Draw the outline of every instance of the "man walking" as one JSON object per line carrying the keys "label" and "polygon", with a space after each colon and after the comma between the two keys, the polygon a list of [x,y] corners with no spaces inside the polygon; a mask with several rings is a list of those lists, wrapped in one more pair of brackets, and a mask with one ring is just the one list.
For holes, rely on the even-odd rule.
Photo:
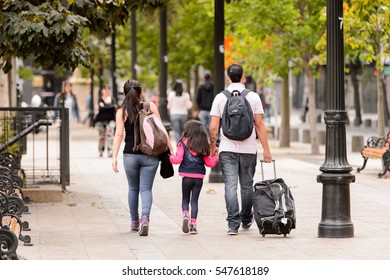
{"label": "man walking", "polygon": [[[265,162],[271,162],[272,158],[267,139],[266,127],[263,121],[263,116],[264,112],[259,95],[251,90],[245,97],[249,103],[254,116],[254,128],[250,137],[244,140],[231,140],[221,133],[219,147],[216,146],[221,118],[223,113],[227,98],[223,93],[219,93],[214,99],[210,113],[211,117],[210,130],[210,144],[211,154],[213,155],[219,152],[219,161],[221,166],[222,176],[225,186],[225,200],[227,212],[228,232],[229,235],[236,235],[240,226],[245,229],[249,228],[253,222],[252,200],[253,192],[253,178],[255,173],[257,160],[257,152],[256,133],[263,148],[263,158]],[[242,66],[235,64],[231,64],[227,70],[227,80],[229,92],[237,91],[242,92],[245,88],[245,77]],[[238,188],[238,182],[240,182],[241,200],[241,212],[239,205],[237,192]]]}
{"label": "man walking", "polygon": [[204,76],[205,82],[199,86],[197,95],[196,100],[199,110],[198,117],[202,124],[208,136],[209,136],[209,129],[211,117],[210,116],[210,112],[212,104],[214,97],[214,86],[211,80],[211,76],[209,72],[205,72]]}

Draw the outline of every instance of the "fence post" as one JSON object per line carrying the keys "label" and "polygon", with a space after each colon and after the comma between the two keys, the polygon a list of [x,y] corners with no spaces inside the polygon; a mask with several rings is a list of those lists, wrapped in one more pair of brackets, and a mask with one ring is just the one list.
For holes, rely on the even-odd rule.
{"label": "fence post", "polygon": [[70,162],[69,153],[69,109],[61,106],[60,111],[60,118],[61,122],[60,129],[60,161],[61,183],[63,191],[66,191],[66,186],[70,186],[70,171],[69,160]]}

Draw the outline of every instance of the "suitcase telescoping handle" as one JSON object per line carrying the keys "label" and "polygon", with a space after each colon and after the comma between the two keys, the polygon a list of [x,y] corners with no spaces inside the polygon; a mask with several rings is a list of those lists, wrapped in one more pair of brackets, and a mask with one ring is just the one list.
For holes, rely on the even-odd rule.
{"label": "suitcase telescoping handle", "polygon": [[[264,160],[260,160],[261,167],[262,179],[264,182],[264,177],[263,166]],[[272,159],[274,173],[274,177],[276,180],[276,172],[275,161],[276,160]]]}

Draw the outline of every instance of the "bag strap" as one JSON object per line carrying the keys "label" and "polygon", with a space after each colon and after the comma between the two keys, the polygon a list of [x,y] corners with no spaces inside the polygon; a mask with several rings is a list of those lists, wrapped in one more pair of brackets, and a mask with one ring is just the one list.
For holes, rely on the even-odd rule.
{"label": "bag strap", "polygon": [[[238,90],[233,90],[233,92],[231,92],[229,90],[225,90],[221,92],[228,98],[232,96],[232,93],[236,91],[238,92]],[[245,97],[251,90],[245,88],[244,90],[239,93],[239,95]]]}
{"label": "bag strap", "polygon": [[151,111],[150,106],[150,102],[143,102],[142,105],[143,105],[143,109],[148,110],[146,111]]}
{"label": "bag strap", "polygon": [[133,152],[139,151],[138,150],[137,145],[140,140],[140,123],[139,125],[140,112],[143,110],[150,111],[150,103],[148,102],[142,102],[142,109],[137,113],[136,118],[134,124],[134,141]]}

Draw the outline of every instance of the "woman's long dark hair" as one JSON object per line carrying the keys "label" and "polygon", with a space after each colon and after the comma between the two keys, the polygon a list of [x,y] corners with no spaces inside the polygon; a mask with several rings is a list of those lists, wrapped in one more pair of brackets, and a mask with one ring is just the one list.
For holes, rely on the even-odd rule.
{"label": "woman's long dark hair", "polygon": [[182,82],[178,80],[178,82],[177,80],[173,88],[173,89],[176,93],[176,96],[182,96],[183,90],[184,90],[183,88],[183,84]]}
{"label": "woman's long dark hair", "polygon": [[191,150],[195,152],[199,155],[205,156],[210,155],[210,148],[207,135],[200,121],[196,120],[188,120],[184,125],[184,129],[183,133],[182,138],[188,138],[187,147]]}
{"label": "woman's long dark hair", "polygon": [[131,124],[136,120],[136,116],[141,108],[141,104],[142,100],[141,98],[142,88],[140,84],[137,80],[129,80],[124,84],[123,89],[125,97],[121,107],[123,112],[122,113],[123,120],[125,120],[127,115]]}

